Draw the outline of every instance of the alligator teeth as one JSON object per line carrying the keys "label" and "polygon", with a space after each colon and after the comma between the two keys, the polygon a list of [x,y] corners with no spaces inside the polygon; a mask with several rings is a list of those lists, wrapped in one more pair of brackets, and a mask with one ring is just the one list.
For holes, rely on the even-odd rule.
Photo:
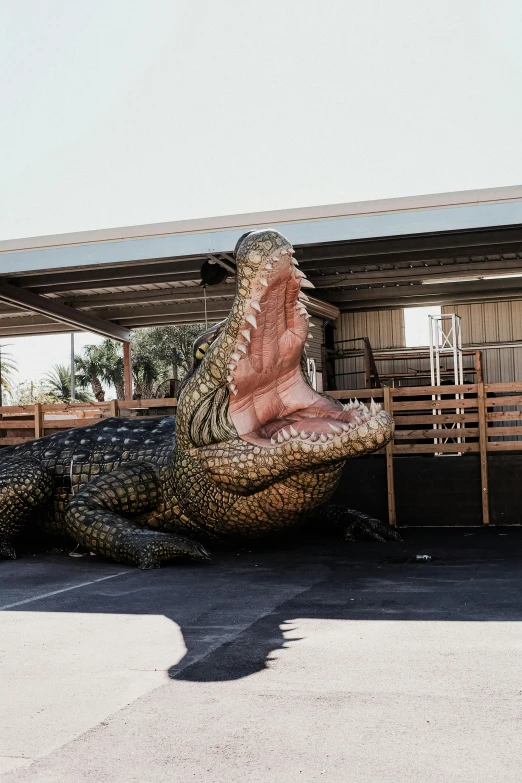
{"label": "alligator teeth", "polygon": [[381,410],[381,406],[380,404],[375,402],[373,398],[372,397],[370,406],[370,410],[373,416],[376,416]]}
{"label": "alligator teeth", "polygon": [[278,443],[283,443],[284,441],[284,439],[280,431],[277,434],[277,439]]}
{"label": "alligator teeth", "polygon": [[292,425],[290,425],[289,430],[292,437],[297,437],[299,433],[298,432]]}
{"label": "alligator teeth", "polygon": [[342,428],[339,427],[331,423],[329,423],[329,425],[333,432],[337,434],[342,433]]}
{"label": "alligator teeth", "polygon": [[310,434],[304,431],[301,431],[300,434],[300,438],[303,440],[310,438]]}
{"label": "alligator teeth", "polygon": [[286,442],[287,441],[291,439],[291,436],[289,432],[288,433],[284,427],[281,431],[282,435]]}
{"label": "alligator teeth", "polygon": [[305,347],[309,347],[309,343],[307,342],[305,342],[304,345]]}
{"label": "alligator teeth", "polygon": [[304,316],[309,314],[308,313],[306,307],[303,306],[305,305],[298,305],[299,309],[299,313]]}
{"label": "alligator teeth", "polygon": [[233,395],[237,395],[237,388],[235,384],[231,383],[229,386],[230,391],[231,391],[235,394]]}
{"label": "alligator teeth", "polygon": [[345,423],[342,424],[342,429],[346,432],[350,430],[350,425]]}
{"label": "alligator teeth", "polygon": [[234,379],[232,375],[228,375],[226,379],[228,383],[231,383]]}
{"label": "alligator teeth", "polygon": [[326,443],[328,440],[327,435],[326,437],[325,433],[321,433],[320,438],[320,440],[322,443]]}
{"label": "alligator teeth", "polygon": [[250,330],[246,329],[245,330],[241,330],[241,333],[243,336],[247,341],[249,344],[251,341],[251,335]]}
{"label": "alligator teeth", "polygon": [[241,356],[239,353],[235,352],[231,354],[231,358],[235,361],[233,362],[239,362],[240,358],[241,360]]}
{"label": "alligator teeth", "polygon": [[270,440],[271,444],[271,445],[275,445],[277,444],[277,440],[272,436]]}
{"label": "alligator teeth", "polygon": [[[257,322],[256,317],[252,314],[248,314],[245,320],[252,326],[253,326],[255,330],[257,327]],[[258,306],[258,307],[260,311],[259,304]],[[252,305],[253,307],[253,302]]]}
{"label": "alligator teeth", "polygon": [[307,336],[307,339],[313,339],[313,335],[310,331]]}
{"label": "alligator teeth", "polygon": [[[257,311],[257,312],[261,312],[261,308],[259,302],[255,300],[252,300],[251,303],[251,307]],[[248,320],[248,315],[247,318],[246,320]]]}
{"label": "alligator teeth", "polygon": [[357,428],[357,427],[360,422],[359,422],[354,421],[349,424],[349,428],[352,430]]}
{"label": "alligator teeth", "polygon": [[268,262],[269,263],[265,264],[265,269],[269,270],[273,270],[273,268],[272,264]]}
{"label": "alligator teeth", "polygon": [[310,301],[308,296],[302,292],[301,291],[298,295],[298,299],[301,301],[308,302]]}
{"label": "alligator teeth", "polygon": [[306,277],[305,273],[298,269],[296,269],[295,272],[295,277],[299,279],[301,279],[306,278]]}
{"label": "alligator teeth", "polygon": [[311,432],[310,439],[311,441],[315,442],[319,440],[319,437],[317,433],[313,432],[312,434]]}
{"label": "alligator teeth", "polygon": [[310,280],[306,279],[305,279],[301,281],[301,288],[311,288],[311,289],[315,288],[315,286]]}
{"label": "alligator teeth", "polygon": [[292,247],[290,247],[287,252],[291,255],[295,254],[295,249]]}
{"label": "alligator teeth", "polygon": [[268,281],[264,278],[260,278],[260,282],[262,286],[268,287]]}
{"label": "alligator teeth", "polygon": [[295,267],[299,266],[299,264],[297,260],[293,257],[291,257],[291,261]]}
{"label": "alligator teeth", "polygon": [[289,251],[287,249],[283,249],[280,251],[281,255],[281,256],[285,256],[289,254]]}
{"label": "alligator teeth", "polygon": [[237,367],[238,366],[234,363],[229,363],[227,366],[229,370],[234,371]]}
{"label": "alligator teeth", "polygon": [[279,255],[273,255],[272,258],[275,262],[277,262],[281,260]]}
{"label": "alligator teeth", "polygon": [[248,353],[247,352],[247,348],[246,345],[239,343],[238,343],[236,347],[239,350],[244,354]]}

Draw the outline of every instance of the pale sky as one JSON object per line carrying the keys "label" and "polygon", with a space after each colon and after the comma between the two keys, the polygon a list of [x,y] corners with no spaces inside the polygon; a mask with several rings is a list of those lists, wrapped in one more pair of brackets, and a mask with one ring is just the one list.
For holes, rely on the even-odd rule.
{"label": "pale sky", "polygon": [[[522,183],[522,100],[522,3],[518,0],[313,0],[90,0],[89,4],[62,0],[3,0],[0,30],[1,169],[0,192],[0,239],[243,212],[517,184]],[[66,360],[51,347],[64,338],[48,337],[49,357]]]}

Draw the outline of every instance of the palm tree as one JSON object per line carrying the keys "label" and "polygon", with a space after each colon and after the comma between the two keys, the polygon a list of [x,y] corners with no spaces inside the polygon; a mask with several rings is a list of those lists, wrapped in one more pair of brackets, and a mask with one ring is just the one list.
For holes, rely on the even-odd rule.
{"label": "palm tree", "polygon": [[[178,379],[183,377],[191,365],[193,343],[196,337],[205,327],[201,324],[158,327],[136,330],[132,336],[132,351],[133,377],[136,394],[148,399],[157,395],[159,385],[170,379]],[[97,400],[101,402],[105,399],[103,384],[114,386],[118,399],[124,399],[124,367],[121,344],[107,338],[98,345],[86,345],[81,355],[75,357],[77,376],[79,386],[91,386]]]}
{"label": "palm tree", "polygon": [[77,380],[80,387],[86,387],[90,384],[97,401],[102,403],[105,399],[105,394],[101,379],[104,377],[105,368],[103,355],[100,350],[100,346],[91,344],[84,347],[83,354],[75,356],[76,374]]}
{"label": "palm tree", "polygon": [[[70,368],[64,365],[56,364],[49,373],[46,374],[44,379],[48,392],[61,401],[68,402],[71,400],[71,383]],[[92,402],[92,396],[84,389],[78,387],[75,391],[75,399],[79,402]]]}
{"label": "palm tree", "polygon": [[100,363],[100,377],[103,382],[114,387],[116,391],[116,395],[118,399],[124,399],[124,364],[121,344],[106,337],[98,347],[99,351],[98,355]]}
{"label": "palm tree", "polygon": [[133,356],[132,361],[134,388],[135,394],[139,397],[145,399],[153,398],[157,392],[157,386],[162,377],[161,368],[151,355],[144,352],[136,351]]}
{"label": "palm tree", "polygon": [[14,376],[17,372],[17,363],[13,360],[11,352],[5,351],[5,347],[0,344],[0,406],[3,404],[2,393],[4,391],[11,395],[13,388]]}

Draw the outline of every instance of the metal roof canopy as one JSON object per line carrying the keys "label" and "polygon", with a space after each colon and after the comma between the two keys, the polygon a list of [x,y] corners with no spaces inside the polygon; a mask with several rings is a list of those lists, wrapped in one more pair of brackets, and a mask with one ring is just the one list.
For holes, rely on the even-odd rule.
{"label": "metal roof canopy", "polygon": [[[508,275],[522,274],[522,186],[279,211],[75,233],[0,242],[0,337],[82,329],[127,341],[130,328],[205,320],[204,292],[199,285],[201,264],[208,259],[227,262],[239,237],[248,230],[270,226],[283,232],[295,246],[298,262],[316,287],[310,312],[332,319],[341,311],[385,309],[418,305],[522,298],[522,282]],[[235,290],[232,276],[223,283],[206,289],[208,320],[218,320],[227,316]]]}

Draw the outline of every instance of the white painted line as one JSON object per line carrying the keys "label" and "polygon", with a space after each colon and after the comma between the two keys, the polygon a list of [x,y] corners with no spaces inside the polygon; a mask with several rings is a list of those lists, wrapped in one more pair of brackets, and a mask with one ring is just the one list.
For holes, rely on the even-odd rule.
{"label": "white painted line", "polygon": [[106,576],[90,581],[81,583],[65,588],[38,595],[27,599],[2,606],[0,606],[0,611],[10,609],[14,607],[26,604],[65,592],[77,589],[82,587],[91,585],[96,583],[123,575],[130,572],[121,572]]}

